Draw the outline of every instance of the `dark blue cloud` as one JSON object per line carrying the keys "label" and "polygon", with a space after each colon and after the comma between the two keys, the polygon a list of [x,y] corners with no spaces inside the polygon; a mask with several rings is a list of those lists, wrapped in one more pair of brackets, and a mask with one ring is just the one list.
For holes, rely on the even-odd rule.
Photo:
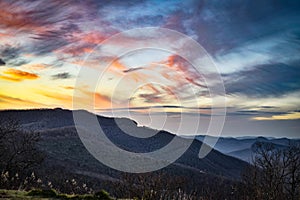
{"label": "dark blue cloud", "polygon": [[7,62],[11,60],[13,60],[17,58],[18,58],[21,53],[21,52],[20,48],[9,45],[2,45],[4,46],[0,46],[0,55],[3,59],[3,60]]}
{"label": "dark blue cloud", "polygon": [[2,45],[4,46],[0,46],[0,58],[1,56],[0,63],[0,67],[1,65],[16,66],[20,66],[28,63],[28,61],[22,58],[21,57],[22,51],[23,51],[21,47],[17,46],[7,45]]}
{"label": "dark blue cloud", "polygon": [[300,17],[299,15],[300,5],[299,1],[285,1],[281,0],[271,1],[272,0],[264,1],[255,0],[235,1],[219,1],[214,0],[210,1],[199,1],[199,9],[196,5],[192,18],[192,22],[190,27],[199,37],[198,41],[205,46],[208,51],[213,52],[223,50],[227,50],[233,48],[251,40],[271,35],[294,28],[300,25]]}
{"label": "dark blue cloud", "polygon": [[258,97],[262,98],[270,96],[280,96],[290,92],[292,92],[300,90],[300,62],[297,62],[290,65],[280,63],[255,66],[249,70],[240,71],[229,75],[225,75],[224,78],[226,79],[225,83],[225,87],[227,94],[240,94],[248,96]]}
{"label": "dark blue cloud", "polygon": [[0,66],[2,66],[6,64],[0,57]]}
{"label": "dark blue cloud", "polygon": [[61,73],[55,74],[51,76],[53,80],[62,79],[68,79],[72,77],[72,75],[71,74],[67,72],[65,72]]}

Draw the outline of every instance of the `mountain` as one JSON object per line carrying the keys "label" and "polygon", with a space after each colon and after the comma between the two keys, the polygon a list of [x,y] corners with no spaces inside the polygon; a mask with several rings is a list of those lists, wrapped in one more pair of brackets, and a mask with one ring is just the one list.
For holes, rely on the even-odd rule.
{"label": "mountain", "polygon": [[[281,148],[286,148],[291,144],[300,144],[300,140],[296,139],[280,138],[264,137],[258,136],[260,137],[240,137],[236,138],[230,137],[219,137],[218,141],[214,147],[217,150],[227,155],[229,155],[238,158],[247,162],[251,162],[252,161],[253,149],[258,142],[269,143],[273,144],[274,148],[283,149]],[[203,142],[205,136],[201,135],[194,137],[199,141]],[[207,136],[210,137],[212,136]]]}
{"label": "mountain", "polygon": [[[72,111],[60,109],[40,109],[38,110],[12,110],[0,111],[0,119],[14,119],[18,121],[24,129],[36,131],[40,132],[41,139],[39,143],[39,148],[46,153],[47,156],[44,165],[39,169],[46,173],[50,170],[54,173],[61,173],[61,171],[90,178],[104,180],[117,180],[120,172],[107,167],[94,158],[85,148],[80,139],[75,128],[73,118]],[[165,168],[164,170],[173,174],[188,175],[197,179],[202,176],[211,178],[222,177],[229,180],[239,179],[241,173],[248,164],[236,158],[223,154],[216,150],[212,150],[206,157],[202,159],[198,158],[199,149],[203,143],[197,140],[194,140],[188,150],[174,163]],[[160,131],[154,136],[147,138],[137,138],[126,134],[118,127],[114,118],[97,116],[98,122],[100,123],[103,130],[107,130],[106,135],[114,144],[126,150],[134,152],[147,152],[156,150],[166,145],[173,139],[174,135],[165,131]],[[120,117],[117,124],[125,125],[128,130],[137,132],[141,131],[150,133],[157,130],[142,127],[138,127],[134,121]],[[184,143],[188,139],[182,138],[178,138]],[[76,112],[82,112],[93,115],[84,111],[73,111]]]}

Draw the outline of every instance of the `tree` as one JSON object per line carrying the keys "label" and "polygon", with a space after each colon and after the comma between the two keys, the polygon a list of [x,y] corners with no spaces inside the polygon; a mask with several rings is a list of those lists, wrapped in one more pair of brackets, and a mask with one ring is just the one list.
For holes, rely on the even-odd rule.
{"label": "tree", "polygon": [[248,169],[247,170],[243,177],[243,187],[244,196],[247,196],[248,199],[262,199],[271,200],[290,199],[292,200],[299,199],[300,173],[300,147],[296,145],[292,144],[285,148],[277,148],[271,143],[264,143],[260,142],[255,144],[254,149],[253,166]]}
{"label": "tree", "polygon": [[22,130],[18,122],[14,120],[0,120],[0,171],[5,172],[12,173],[17,173],[19,174],[24,173],[32,167],[39,164],[43,161],[44,157],[43,153],[37,149],[37,143],[39,140],[39,134],[33,131],[28,131]]}
{"label": "tree", "polygon": [[285,190],[291,200],[299,199],[300,197],[299,191],[300,183],[300,150],[299,146],[296,146],[292,145],[291,147],[287,149],[284,153],[284,161],[283,159],[285,166],[285,178],[284,180]]}

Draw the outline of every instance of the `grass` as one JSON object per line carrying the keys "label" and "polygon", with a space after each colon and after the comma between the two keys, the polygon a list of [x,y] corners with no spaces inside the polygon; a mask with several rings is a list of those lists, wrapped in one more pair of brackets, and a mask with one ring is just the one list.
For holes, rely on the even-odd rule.
{"label": "grass", "polygon": [[24,191],[12,190],[0,190],[0,199],[3,200],[24,200],[28,199],[41,200],[55,200],[59,199],[64,200],[111,200],[107,192],[103,191],[98,192],[94,195],[76,195],[58,194],[56,191],[52,190],[32,190],[28,192]]}

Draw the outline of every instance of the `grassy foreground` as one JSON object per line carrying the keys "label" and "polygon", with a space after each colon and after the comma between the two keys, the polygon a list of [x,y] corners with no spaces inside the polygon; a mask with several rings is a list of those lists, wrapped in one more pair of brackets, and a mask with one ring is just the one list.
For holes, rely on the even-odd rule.
{"label": "grassy foreground", "polygon": [[111,199],[108,194],[104,191],[102,191],[98,192],[93,195],[76,195],[58,194],[56,191],[52,190],[32,190],[28,192],[24,191],[12,190],[1,190],[0,188],[0,199],[3,200],[24,200],[28,199],[43,200],[55,200],[59,199],[64,200],[111,200]]}

